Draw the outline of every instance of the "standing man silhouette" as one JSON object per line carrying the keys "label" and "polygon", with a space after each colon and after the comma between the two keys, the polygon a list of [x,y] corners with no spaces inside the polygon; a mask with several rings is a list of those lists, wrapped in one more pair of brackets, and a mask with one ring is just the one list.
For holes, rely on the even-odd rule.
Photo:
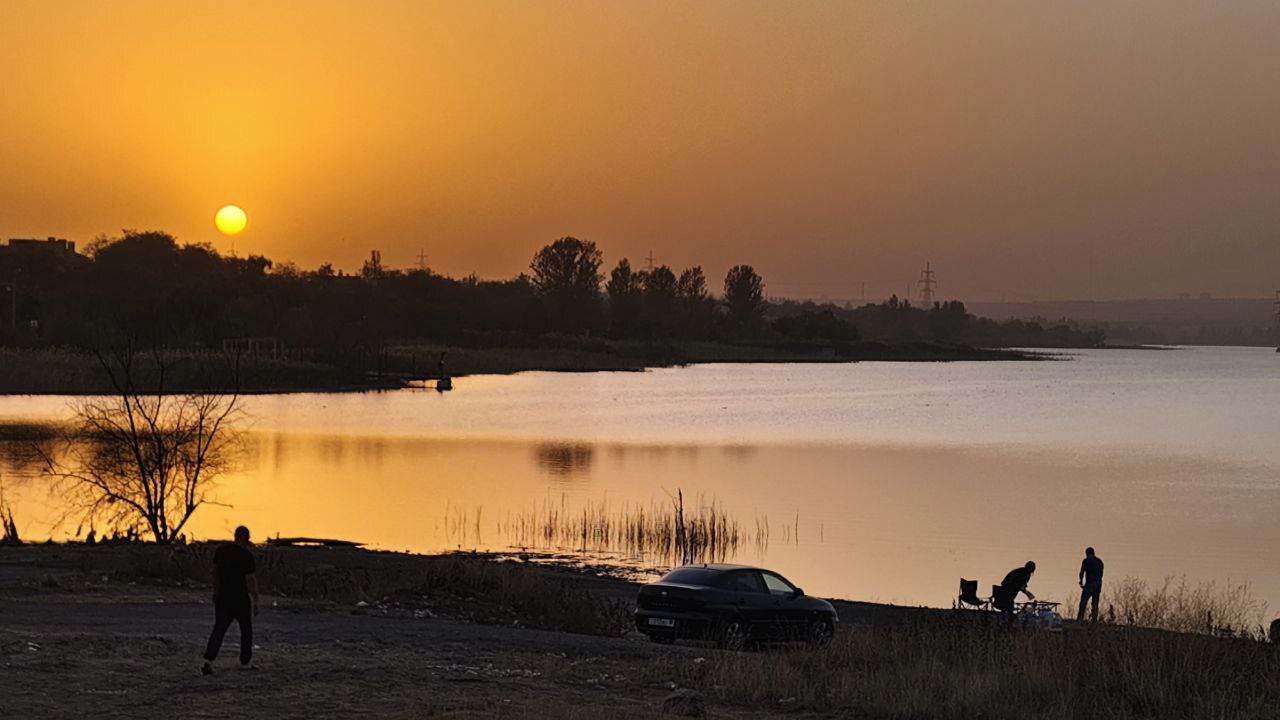
{"label": "standing man silhouette", "polygon": [[1083,621],[1087,602],[1092,602],[1091,615],[1091,622],[1097,623],[1104,568],[1104,562],[1096,556],[1094,548],[1089,546],[1085,551],[1085,556],[1080,571],[1079,578],[1082,591],[1077,617],[1077,621]]}
{"label": "standing man silhouette", "polygon": [[242,669],[255,669],[251,664],[253,645],[252,618],[258,611],[259,594],[256,576],[256,563],[251,551],[250,534],[247,527],[238,526],[234,534],[234,542],[221,545],[214,553],[213,564],[215,623],[204,656],[205,661],[201,670],[204,675],[212,674],[213,666],[224,637],[232,621],[236,621],[240,629],[240,665]]}

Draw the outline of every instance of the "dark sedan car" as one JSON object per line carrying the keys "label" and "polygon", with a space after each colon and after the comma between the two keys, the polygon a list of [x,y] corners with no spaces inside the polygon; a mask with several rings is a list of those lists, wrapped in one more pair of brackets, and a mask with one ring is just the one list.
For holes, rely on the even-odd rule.
{"label": "dark sedan car", "polygon": [[822,599],[810,597],[779,574],[763,569],[736,565],[714,564],[683,566],[668,573],[657,582],[643,586],[639,592],[635,616],[637,629],[656,642],[669,643],[679,638],[712,639],[723,647],[740,648],[752,642],[804,640],[819,644],[829,641],[834,633],[838,615],[831,604]]}

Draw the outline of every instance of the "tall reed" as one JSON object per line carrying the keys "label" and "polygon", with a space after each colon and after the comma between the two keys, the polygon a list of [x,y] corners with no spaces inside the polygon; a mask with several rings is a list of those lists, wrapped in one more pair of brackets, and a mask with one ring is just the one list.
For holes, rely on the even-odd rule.
{"label": "tall reed", "polygon": [[20,544],[21,541],[12,510],[4,500],[2,495],[0,495],[0,532],[0,544]]}
{"label": "tall reed", "polygon": [[607,500],[586,503],[574,510],[562,495],[558,502],[549,498],[528,511],[511,514],[497,526],[499,533],[514,547],[606,554],[622,553],[636,560],[671,564],[726,561],[748,544],[761,550],[769,541],[768,519],[757,516],[754,529],[745,529],[714,499],[699,498],[687,508],[682,491],[677,491],[669,503],[627,504],[615,509]]}

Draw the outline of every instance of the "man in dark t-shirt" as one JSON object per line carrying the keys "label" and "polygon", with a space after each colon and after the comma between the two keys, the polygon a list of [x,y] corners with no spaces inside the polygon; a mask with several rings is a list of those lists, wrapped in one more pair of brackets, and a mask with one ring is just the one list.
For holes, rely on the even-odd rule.
{"label": "man in dark t-shirt", "polygon": [[1035,597],[1028,589],[1028,585],[1037,565],[1032,561],[1028,561],[1024,566],[1014,569],[1007,574],[995,594],[994,603],[999,610],[1006,613],[1013,613],[1015,609],[1015,603],[1018,593],[1023,593],[1030,599],[1034,601]]}
{"label": "man in dark t-shirt", "polygon": [[215,623],[206,648],[202,673],[207,675],[213,672],[212,663],[216,658],[226,632],[233,620],[240,626],[240,664],[243,669],[252,669],[251,661],[253,645],[252,618],[257,614],[259,597],[256,575],[256,563],[251,550],[249,530],[243,526],[235,528],[234,543],[223,544],[216,549],[213,560]]}
{"label": "man in dark t-shirt", "polygon": [[1083,621],[1087,602],[1092,602],[1091,615],[1091,622],[1097,622],[1104,567],[1103,561],[1096,555],[1093,547],[1087,547],[1080,571],[1079,578],[1082,591],[1077,617],[1077,621]]}

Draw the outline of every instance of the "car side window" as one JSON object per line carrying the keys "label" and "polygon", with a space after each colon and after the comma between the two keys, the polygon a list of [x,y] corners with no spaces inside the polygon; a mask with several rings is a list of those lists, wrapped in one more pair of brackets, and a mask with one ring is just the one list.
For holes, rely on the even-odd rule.
{"label": "car side window", "polygon": [[776,595],[781,594],[788,595],[792,594],[795,590],[793,586],[781,577],[766,571],[763,575],[764,582],[767,587],[769,592]]}
{"label": "car side window", "polygon": [[726,589],[737,592],[758,593],[762,593],[766,592],[765,586],[758,573],[747,571],[738,571],[730,574],[726,585]]}

